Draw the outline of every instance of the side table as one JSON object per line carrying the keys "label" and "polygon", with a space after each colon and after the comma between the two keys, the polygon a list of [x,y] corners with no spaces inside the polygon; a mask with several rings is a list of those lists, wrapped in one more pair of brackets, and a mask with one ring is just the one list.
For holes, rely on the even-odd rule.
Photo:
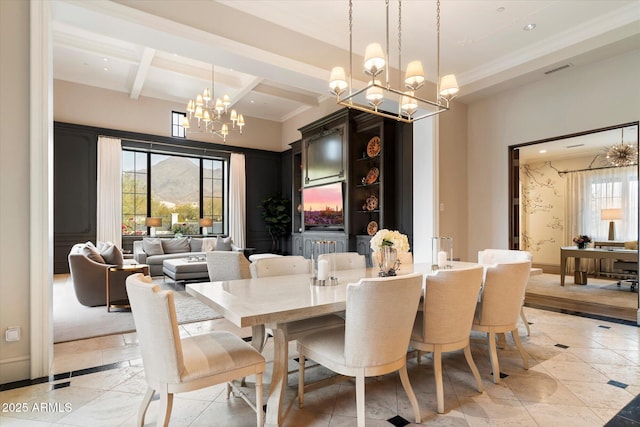
{"label": "side table", "polygon": [[[149,275],[149,266],[146,264],[126,264],[119,266],[111,266],[106,269],[106,299],[107,311],[110,312],[112,308],[130,309],[128,298],[115,301],[111,301],[111,289],[113,277],[117,275],[120,279],[135,273],[142,273],[145,275]],[[125,288],[125,294],[126,292],[126,286]]]}

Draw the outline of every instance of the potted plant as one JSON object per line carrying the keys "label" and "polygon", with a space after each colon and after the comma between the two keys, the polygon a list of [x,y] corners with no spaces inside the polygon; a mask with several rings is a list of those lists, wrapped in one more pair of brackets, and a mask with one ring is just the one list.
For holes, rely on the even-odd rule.
{"label": "potted plant", "polygon": [[290,201],[282,196],[280,193],[274,193],[261,201],[258,207],[262,209],[261,215],[265,222],[267,231],[271,237],[272,243],[271,251],[274,253],[280,253],[280,238],[286,234],[288,230],[288,226],[291,221],[289,205]]}

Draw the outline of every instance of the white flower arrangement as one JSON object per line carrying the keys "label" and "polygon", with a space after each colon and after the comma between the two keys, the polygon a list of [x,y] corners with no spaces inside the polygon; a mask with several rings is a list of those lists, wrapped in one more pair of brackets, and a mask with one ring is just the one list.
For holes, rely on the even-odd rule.
{"label": "white flower arrangement", "polygon": [[381,229],[373,236],[370,243],[371,249],[375,252],[380,251],[383,246],[389,246],[396,249],[399,252],[408,252],[410,248],[409,245],[407,236],[396,230]]}

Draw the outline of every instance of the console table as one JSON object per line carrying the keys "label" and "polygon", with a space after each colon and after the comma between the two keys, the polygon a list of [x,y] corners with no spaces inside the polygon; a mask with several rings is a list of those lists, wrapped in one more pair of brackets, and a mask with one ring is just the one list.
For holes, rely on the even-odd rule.
{"label": "console table", "polygon": [[580,266],[580,260],[583,258],[599,260],[600,259],[615,259],[638,262],[638,251],[636,250],[614,249],[605,249],[591,248],[579,249],[575,246],[571,246],[569,247],[561,247],[561,259],[560,263],[561,279],[561,286],[564,286],[566,270],[566,261],[568,257],[573,257],[575,260],[575,265],[574,270],[579,272]]}

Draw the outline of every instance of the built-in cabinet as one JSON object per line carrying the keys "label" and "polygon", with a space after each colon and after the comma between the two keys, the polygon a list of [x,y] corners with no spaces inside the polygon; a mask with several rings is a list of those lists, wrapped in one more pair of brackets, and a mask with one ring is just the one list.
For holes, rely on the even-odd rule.
{"label": "built-in cabinet", "polygon": [[[293,253],[310,257],[312,243],[316,240],[336,240],[338,252],[353,251],[366,255],[369,263],[371,237],[381,228],[397,229],[412,238],[412,129],[409,125],[367,113],[344,109],[301,128],[302,140],[292,144],[293,173],[292,198],[292,229]],[[343,191],[343,227],[339,230],[329,228],[324,232],[321,228],[305,226],[303,211],[304,207],[304,188],[341,182]]]}

